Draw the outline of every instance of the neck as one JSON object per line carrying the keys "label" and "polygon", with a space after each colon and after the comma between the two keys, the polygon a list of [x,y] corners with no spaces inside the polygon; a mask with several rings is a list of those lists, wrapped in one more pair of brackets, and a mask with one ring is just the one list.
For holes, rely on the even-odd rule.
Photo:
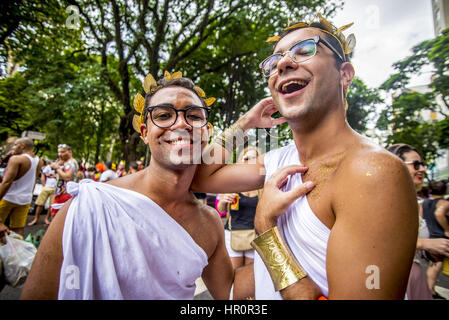
{"label": "neck", "polygon": [[162,166],[155,161],[151,161],[149,167],[145,169],[148,182],[147,191],[149,193],[153,196],[158,198],[161,204],[166,203],[182,201],[185,201],[186,197],[190,196],[190,188],[196,169],[195,164],[189,167],[181,170],[173,170]]}
{"label": "neck", "polygon": [[[289,121],[293,133],[293,137],[300,156],[301,163],[305,164],[312,161],[320,159],[327,156],[345,151],[354,141],[355,134],[346,121],[343,110],[333,109],[336,111],[328,113],[326,117],[322,118],[315,122],[304,119],[296,121]],[[304,123],[309,123],[309,125],[304,125]]]}

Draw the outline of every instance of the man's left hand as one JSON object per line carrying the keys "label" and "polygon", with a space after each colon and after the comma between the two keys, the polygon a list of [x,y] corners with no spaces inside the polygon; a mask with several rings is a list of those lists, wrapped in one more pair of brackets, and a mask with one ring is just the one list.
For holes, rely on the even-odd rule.
{"label": "man's left hand", "polygon": [[306,167],[298,165],[291,165],[279,169],[272,175],[265,185],[257,206],[255,220],[255,226],[256,230],[259,235],[276,225],[278,217],[285,213],[292,203],[298,198],[305,195],[314,188],[314,183],[310,181],[300,185],[293,189],[285,192],[281,190],[287,182],[290,175],[298,173],[304,174],[307,170]]}

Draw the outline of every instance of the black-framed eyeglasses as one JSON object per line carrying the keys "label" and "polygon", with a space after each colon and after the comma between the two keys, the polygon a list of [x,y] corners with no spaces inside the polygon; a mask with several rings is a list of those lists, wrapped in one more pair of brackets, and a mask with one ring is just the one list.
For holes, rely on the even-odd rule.
{"label": "black-framed eyeglasses", "polygon": [[408,164],[412,164],[415,170],[419,170],[422,165],[425,169],[425,165],[424,162],[416,160],[414,161],[408,161],[403,163]]}
{"label": "black-framed eyeglasses", "polygon": [[320,42],[327,46],[340,60],[345,61],[342,55],[327,41],[323,39],[319,36],[315,36],[308,39],[302,40],[296,43],[288,50],[282,53],[278,52],[270,56],[261,62],[259,66],[262,70],[262,74],[266,77],[270,77],[277,72],[277,66],[280,60],[287,54],[295,63],[301,63],[306,61],[312,58],[316,54],[317,50],[317,44]]}
{"label": "black-framed eyeglasses", "polygon": [[184,115],[184,119],[187,124],[194,128],[200,128],[204,127],[207,123],[209,118],[210,113],[210,109],[201,106],[191,105],[186,106],[184,109],[177,109],[171,104],[161,104],[154,106],[145,108],[147,112],[149,112],[151,121],[157,126],[161,128],[168,128],[175,124],[178,118],[178,113],[183,111]]}

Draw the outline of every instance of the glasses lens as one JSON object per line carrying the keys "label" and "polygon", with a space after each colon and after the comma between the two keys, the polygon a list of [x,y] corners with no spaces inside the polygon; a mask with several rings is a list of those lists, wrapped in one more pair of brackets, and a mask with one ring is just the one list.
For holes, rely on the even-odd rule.
{"label": "glasses lens", "polygon": [[291,51],[291,55],[294,61],[297,62],[302,62],[307,60],[314,56],[316,52],[316,43],[312,40],[305,40],[293,46],[290,51]]}
{"label": "glasses lens", "polygon": [[278,61],[279,61],[282,56],[280,54],[276,54],[269,57],[262,62],[261,65],[262,72],[264,76],[268,77],[276,70]]}
{"label": "glasses lens", "polygon": [[207,112],[204,108],[200,107],[189,107],[185,112],[185,118],[187,123],[193,127],[198,128],[202,127],[206,124],[208,120],[208,116]]}
{"label": "glasses lens", "polygon": [[160,127],[162,127],[166,128],[171,126],[175,123],[176,119],[176,112],[173,108],[166,106],[168,107],[162,106],[157,106],[152,110],[151,117],[154,124]]}
{"label": "glasses lens", "polygon": [[419,170],[422,165],[424,168],[424,163],[419,161],[414,161],[413,164],[415,170]]}

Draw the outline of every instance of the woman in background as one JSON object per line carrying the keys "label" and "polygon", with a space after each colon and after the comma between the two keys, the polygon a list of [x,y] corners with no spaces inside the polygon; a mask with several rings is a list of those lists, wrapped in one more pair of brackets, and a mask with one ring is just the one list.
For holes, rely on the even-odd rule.
{"label": "woman in background", "polygon": [[[233,231],[242,230],[249,230],[254,229],[254,219],[258,200],[259,190],[245,192],[228,194],[220,194],[216,209],[220,212],[218,213],[227,212],[229,217],[225,225],[225,234],[226,246],[234,269],[253,262],[254,260],[254,249],[242,251],[236,251],[231,248],[231,228]],[[239,163],[244,163],[252,160],[253,162],[260,154],[258,148],[249,146],[240,153],[238,160]]]}
{"label": "woman in background", "polygon": [[[432,294],[427,284],[426,274],[422,265],[421,259],[434,260],[443,253],[440,239],[429,239],[429,232],[425,221],[422,216],[422,208],[420,205],[419,220],[419,230],[417,242],[417,248],[413,264],[411,269],[407,291],[407,298],[410,300],[432,300]],[[407,144],[395,144],[386,149],[396,155],[404,161],[410,173],[417,192],[421,189],[423,181],[425,176],[426,170],[423,160],[417,149]]]}

